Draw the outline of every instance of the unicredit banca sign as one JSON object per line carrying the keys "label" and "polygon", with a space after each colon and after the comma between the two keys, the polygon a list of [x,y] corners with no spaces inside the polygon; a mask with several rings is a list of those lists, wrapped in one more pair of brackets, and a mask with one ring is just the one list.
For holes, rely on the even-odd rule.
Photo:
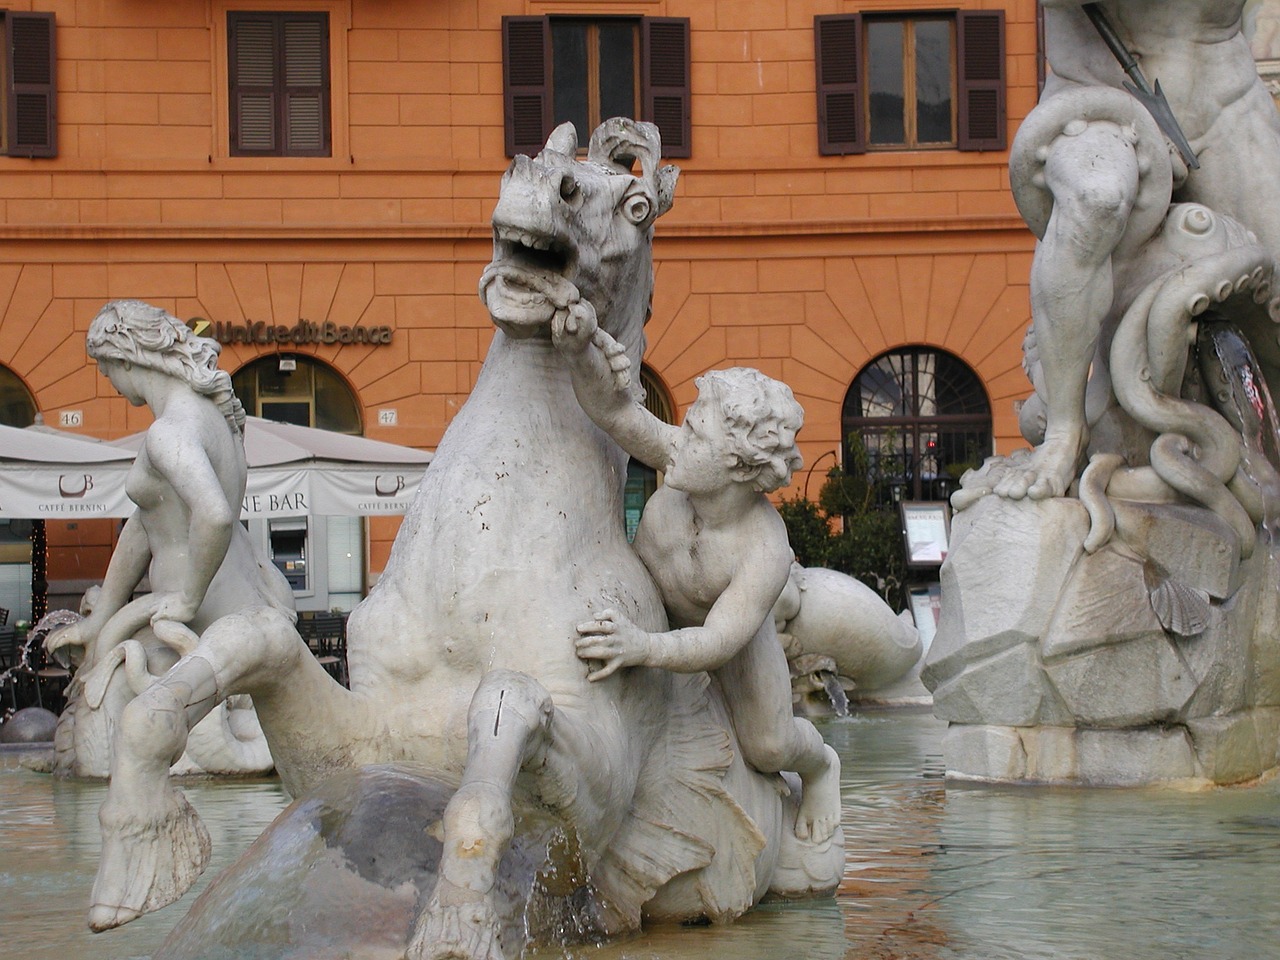
{"label": "unicredit banca sign", "polygon": [[243,322],[211,321],[195,316],[186,323],[198,335],[212,338],[223,344],[295,345],[320,344],[356,344],[387,345],[391,343],[393,330],[390,326],[342,325],[328,321],[321,323],[300,319],[293,326],[248,320]]}

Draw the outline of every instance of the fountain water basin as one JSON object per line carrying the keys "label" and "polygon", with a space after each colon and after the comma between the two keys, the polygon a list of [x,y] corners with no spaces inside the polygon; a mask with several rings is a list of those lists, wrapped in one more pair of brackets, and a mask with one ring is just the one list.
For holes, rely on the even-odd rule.
{"label": "fountain water basin", "polygon": [[[1250,787],[1189,792],[1157,788],[944,787],[941,741],[945,725],[924,712],[886,711],[821,722],[821,729],[843,760],[843,823],[850,855],[835,901],[765,905],[729,926],[661,927],[604,946],[537,947],[524,954],[531,960],[571,957],[575,960],[682,960],[721,955],[756,960],[835,960],[849,956],[894,956],[918,960],[1037,960],[1123,956],[1131,960],[1164,960],[1171,956],[1269,956],[1271,932],[1280,927],[1280,906],[1269,893],[1280,880],[1280,780]],[[172,915],[149,915],[115,931],[92,936],[70,904],[82,903],[91,885],[97,856],[96,810],[105,791],[101,784],[57,779],[10,767],[0,770],[0,940],[11,955],[40,960],[90,955],[98,960],[139,960],[153,955],[173,927]],[[190,781],[185,788],[202,810],[215,840],[215,863],[178,908],[183,911],[221,868],[233,862],[289,802],[275,780]]]}

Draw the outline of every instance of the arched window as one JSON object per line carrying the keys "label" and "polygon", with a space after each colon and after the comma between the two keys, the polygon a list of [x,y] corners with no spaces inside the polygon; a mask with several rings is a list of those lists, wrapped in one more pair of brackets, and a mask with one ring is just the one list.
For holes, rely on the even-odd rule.
{"label": "arched window", "polygon": [[235,392],[249,414],[267,419],[355,435],[363,433],[360,409],[355,395],[342,377],[325,363],[308,357],[280,355],[272,355],[251,362],[235,373],[232,379]]}
{"label": "arched window", "polygon": [[25,427],[34,423],[37,410],[34,399],[20,378],[7,367],[0,365],[0,424],[17,427]]}
{"label": "arched window", "polygon": [[[269,556],[293,586],[297,608],[303,611],[351,610],[364,594],[365,536],[363,518],[344,516],[313,516],[299,518],[248,521],[250,532],[265,548]],[[323,362],[306,356],[272,355],[251,362],[232,375],[233,388],[248,414],[278,421],[354,435],[363,433],[359,400],[340,374]]]}
{"label": "arched window", "polygon": [[[639,523],[645,503],[657,488],[660,478],[657,472],[647,465],[633,459],[628,464],[626,485],[624,495],[624,515],[628,541],[632,540]],[[672,423],[674,418],[674,405],[666,388],[648,366],[642,364],[640,377],[645,396],[644,401],[645,408],[656,417],[666,423]]]}
{"label": "arched window", "polygon": [[[39,553],[38,569],[33,570],[32,533],[39,526],[39,542],[44,545],[44,521],[16,518],[11,520],[0,519],[0,608],[8,611],[9,624],[22,620],[31,620],[36,611],[43,615],[45,572],[43,546]],[[35,400],[21,379],[7,367],[0,365],[0,424],[21,428],[34,424],[37,411]]]}
{"label": "arched window", "polygon": [[845,470],[852,472],[863,462],[878,502],[887,503],[900,499],[941,500],[948,496],[965,470],[979,465],[992,451],[992,425],[990,407],[982,382],[966,364],[954,355],[930,348],[914,347],[887,352],[874,360],[857,375],[845,397],[842,414]]}

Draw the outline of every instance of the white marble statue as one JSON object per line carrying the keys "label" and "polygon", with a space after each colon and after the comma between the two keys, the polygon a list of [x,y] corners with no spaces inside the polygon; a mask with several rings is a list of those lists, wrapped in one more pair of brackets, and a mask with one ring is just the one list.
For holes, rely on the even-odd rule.
{"label": "white marble statue", "polygon": [[[250,693],[283,781],[293,795],[318,790],[369,764],[412,763],[394,782],[426,773],[454,787],[437,821],[411,824],[397,852],[426,844],[410,897],[398,881],[377,895],[400,901],[409,921],[390,933],[411,958],[513,956],[540,924],[521,913],[517,932],[503,921],[512,857],[525,863],[520,825],[531,810],[561,822],[539,892],[573,908],[542,923],[591,937],[633,930],[642,920],[733,919],[767,894],[797,898],[831,893],[843,872],[843,842],[826,800],[807,806],[800,830],[831,836],[798,838],[799,782],[754,770],[744,761],[727,703],[735,694],[701,674],[634,665],[601,676],[577,654],[578,624],[614,609],[651,635],[668,628],[660,590],[623,535],[621,501],[626,453],[588,419],[574,396],[569,370],[551,342],[555,314],[587,303],[633,364],[639,364],[651,295],[653,222],[670,207],[678,170],[662,164],[654,126],[616,118],[597,128],[581,161],[572,125],[558,127],[537,158],[517,157],[505,175],[494,216],[494,257],[480,283],[480,296],[498,329],[475,388],[442,439],[377,584],[348,620],[349,691],[334,682],[310,656],[286,613],[268,606],[223,618],[205,629],[196,647],[125,709],[116,740],[116,765],[104,813],[104,845],[90,918],[95,929],[113,926],[178,898],[204,863],[189,809],[165,774],[191,723],[226,694]],[[334,925],[327,905],[316,924],[297,923],[304,883],[272,886],[290,905],[231,935],[236,951],[252,950],[245,938],[280,938],[305,952],[311,930]],[[246,908],[233,889],[200,910],[213,924],[177,931],[158,956],[199,956]],[[369,941],[360,910],[348,919],[351,950]],[[362,898],[380,865],[356,854]],[[314,849],[339,848],[344,837],[328,837]],[[370,838],[393,828],[381,817]]]}
{"label": "white marble statue", "polygon": [[[224,615],[265,606],[292,612],[292,595],[282,575],[257,552],[237,519],[247,473],[242,434],[244,414],[232,391],[229,376],[216,367],[220,347],[214,341],[194,336],[181,321],[150,305],[128,300],[109,303],[92,322],[87,340],[88,351],[111,382],[133,405],[148,405],[156,418],[127,480],[127,489],[139,510],[125,522],[103,584],[84,609],[85,619],[50,634],[45,644],[50,653],[76,665],[59,731],[56,771],[77,776],[106,777],[110,771],[114,728],[126,704],[168,670],[194,643],[196,634]],[[246,697],[219,706],[194,733],[187,750],[172,760],[177,773],[246,773],[270,771],[273,762]],[[146,576],[152,592],[130,599]]]}
{"label": "white marble statue", "polygon": [[825,842],[840,821],[839,758],[808,720],[792,717],[790,677],[771,613],[787,582],[793,556],[782,519],[764,494],[785,486],[802,462],[795,441],[804,413],[787,386],[750,368],[709,372],[698,380],[699,396],[679,429],[652,416],[632,392],[630,361],[622,347],[598,326],[592,305],[579,301],[556,313],[552,339],[571,364],[575,393],[590,417],[634,458],[665,474],[665,482],[648,500],[633,545],[659,588],[673,630],[655,634],[636,625],[621,611],[607,608],[579,627],[578,657],[600,664],[587,678],[601,681],[622,667],[649,666],[689,673],[710,670],[730,696],[727,705],[745,760],[759,772],[796,771],[805,787],[795,834]]}
{"label": "white marble statue", "polygon": [[[82,647],[65,645],[55,634],[90,614],[102,589],[94,585],[82,598],[79,614],[67,610],[55,611],[56,623],[45,632],[47,647],[55,650],[74,671],[65,694],[65,706],[58,718],[54,742],[55,749],[52,772],[61,776],[106,779],[110,773],[111,743],[115,722],[127,702],[159,678],[148,669],[149,657],[143,644],[131,638],[115,648],[122,654],[107,673],[99,673],[92,699],[86,695],[84,677],[92,673],[93,664],[84,662]],[[270,773],[274,764],[249,696],[229,697],[192,729],[186,748],[170,769],[173,775],[238,775]]]}
{"label": "white marble statue", "polygon": [[1280,116],[1259,78],[1241,27],[1242,0],[1114,0],[1097,4],[1044,0],[1047,53],[1053,72],[1039,104],[1018,130],[1011,156],[1011,182],[1019,209],[1039,238],[1031,274],[1032,325],[1024,347],[1034,393],[1021,410],[1021,427],[1034,449],[994,458],[961,479],[948,561],[942,570],[943,616],[922,677],[934,692],[935,713],[952,722],[945,750],[953,774],[991,779],[1123,783],[1175,780],[1236,782],[1257,776],[1280,762],[1280,617],[1274,584],[1279,566],[1280,458],[1271,392],[1280,381],[1279,304],[1272,286],[1280,243]]}
{"label": "white marble statue", "polygon": [[[1118,293],[1131,279],[1125,272],[1162,229],[1171,200],[1199,203],[1246,226],[1273,255],[1280,253],[1280,115],[1259,77],[1242,26],[1243,0],[1110,0],[1090,5],[1074,0],[1044,0],[1047,57],[1052,68],[1039,103],[1018,131],[1011,157],[1011,180],[1020,211],[1039,238],[1031,274],[1033,325],[1039,365],[1037,392],[1043,399],[1044,431],[1031,459],[1002,478],[995,493],[1012,499],[1062,496],[1076,476],[1089,443],[1085,386],[1093,364],[1104,370]],[[1121,86],[1127,75],[1084,11],[1087,5],[1101,10],[1150,83],[1158,82],[1172,112],[1199,164],[1193,170],[1169,143],[1147,108]],[[1280,351],[1273,336],[1259,337],[1253,346],[1274,378],[1280,374]],[[1280,301],[1271,301],[1271,316],[1280,318]]]}
{"label": "white marble statue", "polygon": [[840,700],[856,699],[873,702],[894,702],[923,696],[927,693],[915,683],[907,687],[907,678],[920,664],[924,645],[909,611],[896,614],[877,592],[859,580],[835,570],[793,563],[787,584],[774,607],[774,621],[792,674],[793,700],[797,713],[823,715],[838,712]]}

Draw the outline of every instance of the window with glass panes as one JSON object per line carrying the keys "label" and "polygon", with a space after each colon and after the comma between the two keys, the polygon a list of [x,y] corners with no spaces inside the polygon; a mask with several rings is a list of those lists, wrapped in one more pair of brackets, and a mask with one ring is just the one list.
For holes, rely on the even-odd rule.
{"label": "window with glass panes", "polygon": [[866,470],[877,502],[885,504],[900,500],[944,500],[956,488],[963,471],[979,466],[992,451],[992,422],[989,402],[980,379],[961,359],[943,351],[920,347],[890,351],[871,362],[857,375],[844,400],[842,419],[846,470],[862,460],[852,446],[857,443],[866,454]]}
{"label": "window with glass panes", "polygon": [[552,15],[503,17],[503,44],[505,143],[508,155],[537,153],[554,127],[566,121],[573,122],[583,148],[598,123],[618,115],[649,121],[659,128],[665,157],[689,157],[691,153],[689,19],[672,17],[581,17]]}
{"label": "window with glass panes", "polygon": [[822,15],[815,17],[819,152],[826,155],[860,153],[870,150],[899,150],[956,149],[965,151],[1004,150],[1006,140],[1004,13],[998,10],[900,14],[881,13]]}

